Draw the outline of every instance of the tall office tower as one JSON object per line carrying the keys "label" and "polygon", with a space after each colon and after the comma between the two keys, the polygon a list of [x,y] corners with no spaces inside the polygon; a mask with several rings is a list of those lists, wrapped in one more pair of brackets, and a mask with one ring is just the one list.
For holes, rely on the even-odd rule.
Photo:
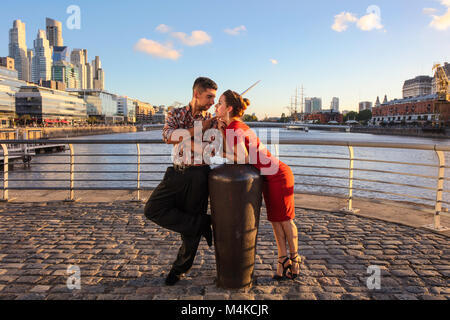
{"label": "tall office tower", "polygon": [[49,45],[49,42],[47,38],[44,30],[39,30],[36,40],[34,40],[34,54],[32,66],[32,81],[35,83],[39,83],[39,80],[45,80],[43,81],[51,80],[52,56],[52,51]]}
{"label": "tall office tower", "polygon": [[29,70],[30,81],[32,81],[33,63],[34,52],[33,49],[29,49],[27,50],[27,54]]}
{"label": "tall office tower", "polygon": [[18,76],[20,80],[27,81],[31,81],[28,54],[26,43],[25,23],[23,23],[19,20],[15,20],[13,24],[13,28],[10,29],[9,34],[9,56],[15,60],[15,67],[18,72]]}
{"label": "tall office tower", "polygon": [[86,89],[92,89],[94,88],[93,83],[93,79],[94,71],[92,65],[89,63],[88,63],[84,66],[86,66]]}
{"label": "tall office tower", "polygon": [[95,60],[92,61],[93,73],[93,89],[98,90],[104,90],[105,86],[105,75],[101,65],[101,61],[99,57],[100,56],[96,56]]}
{"label": "tall office tower", "polygon": [[359,105],[359,112],[367,110],[372,110],[372,102],[366,101],[362,102],[360,102]]}
{"label": "tall office tower", "polygon": [[54,46],[56,47],[51,47],[53,51],[53,61],[56,62],[62,61],[70,63],[70,57],[69,53],[70,49],[66,46],[58,47],[60,46]]}
{"label": "tall office tower", "polygon": [[307,114],[311,114],[312,112],[312,99],[310,98],[305,98],[305,111],[303,111]]}
{"label": "tall office tower", "polygon": [[73,49],[71,54],[70,55],[70,62],[77,67],[78,67],[78,74],[80,78],[79,85],[80,83],[80,88],[78,89],[87,89],[87,70],[86,66],[87,58],[85,54],[87,53],[87,50],[75,49]]}
{"label": "tall office tower", "polygon": [[53,63],[52,70],[52,80],[56,81],[65,82],[66,88],[71,89],[76,89],[80,88],[79,79],[79,72],[78,67],[72,64],[65,61],[58,61]]}
{"label": "tall office tower", "polygon": [[331,109],[333,112],[337,112],[338,114],[339,110],[339,98],[335,97],[333,97],[331,103]]}
{"label": "tall office tower", "polygon": [[63,42],[62,31],[62,23],[56,20],[50,19],[51,18],[46,18],[46,31],[49,42],[51,47],[57,46],[60,47],[64,46]]}
{"label": "tall office tower", "polygon": [[311,99],[312,107],[312,113],[318,113],[322,111],[322,99],[320,98],[315,97]]}

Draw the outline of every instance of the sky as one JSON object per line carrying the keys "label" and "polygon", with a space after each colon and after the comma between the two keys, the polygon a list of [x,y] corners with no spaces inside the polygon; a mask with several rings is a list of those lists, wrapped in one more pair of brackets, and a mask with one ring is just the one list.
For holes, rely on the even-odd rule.
{"label": "sky", "polygon": [[[450,0],[321,0],[313,1],[291,0],[197,0],[133,0],[121,1],[91,0],[49,1],[14,0],[2,3],[0,14],[0,56],[8,56],[9,29],[17,18],[26,23],[27,47],[31,49],[39,28],[45,30],[45,17],[62,21],[64,44],[72,48],[87,49],[90,61],[100,55],[106,79],[105,89],[110,92],[131,97],[157,105],[172,105],[175,101],[186,105],[191,100],[193,81],[200,76],[211,77],[219,86],[218,95],[229,89],[242,92],[257,81],[262,82],[246,95],[252,101],[247,113],[255,113],[258,117],[277,116],[287,112],[297,88],[303,87],[305,97],[321,97],[324,109],[329,108],[333,97],[340,97],[340,110],[357,110],[359,101],[375,101],[377,97],[401,98],[403,81],[421,75],[432,75],[433,63],[450,62]],[[79,9],[79,13],[69,10],[72,5]]]}

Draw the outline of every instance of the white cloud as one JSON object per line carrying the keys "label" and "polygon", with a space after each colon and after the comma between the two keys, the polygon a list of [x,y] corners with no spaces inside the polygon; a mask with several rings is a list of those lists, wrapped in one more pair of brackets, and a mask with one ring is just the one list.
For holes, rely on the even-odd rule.
{"label": "white cloud", "polygon": [[171,31],[171,28],[168,26],[164,24],[160,24],[160,25],[156,27],[156,31],[160,32],[161,33],[167,33]]}
{"label": "white cloud", "polygon": [[346,30],[347,30],[349,22],[350,23],[352,23],[358,21],[358,20],[354,14],[347,12],[343,12],[335,16],[335,22],[332,27],[332,29],[338,32],[342,32]]}
{"label": "white cloud", "polygon": [[384,27],[381,23],[381,11],[379,7],[375,5],[372,5],[367,8],[367,14],[359,18],[355,14],[345,11],[335,16],[334,24],[332,25],[332,29],[337,32],[342,32],[347,30],[350,24],[355,23],[358,28],[363,31],[371,31],[377,29],[383,29]]}
{"label": "white cloud", "polygon": [[433,8],[424,8],[423,11],[423,13],[427,15],[431,15],[437,12],[437,9]]}
{"label": "white cloud", "polygon": [[204,31],[198,30],[197,31],[193,31],[189,37],[186,33],[180,32],[175,32],[171,33],[171,36],[179,40],[184,44],[188,46],[196,46],[201,45],[212,42],[212,38]]}
{"label": "white cloud", "polygon": [[425,8],[423,12],[428,15],[432,16],[432,20],[430,24],[431,27],[437,30],[442,30],[440,31],[446,30],[450,28],[450,0],[442,0],[440,1],[443,6],[447,7],[447,11],[443,16],[442,14],[441,16],[433,14],[437,12],[437,9],[431,8]]}
{"label": "white cloud", "polygon": [[181,54],[176,50],[172,48],[170,44],[166,45],[161,44],[155,41],[143,38],[135,44],[134,49],[137,51],[142,52],[157,58],[176,60],[181,57]]}
{"label": "white cloud", "polygon": [[362,30],[365,31],[370,31],[376,29],[383,29],[383,25],[381,23],[381,17],[373,13],[370,13],[360,18],[357,22],[357,27]]}
{"label": "white cloud", "polygon": [[278,61],[274,59],[270,59],[270,62],[275,65],[279,64],[278,63]]}
{"label": "white cloud", "polygon": [[241,32],[243,32],[247,31],[246,26],[245,28],[244,24],[233,29],[225,29],[224,32],[230,35],[231,35],[235,36],[241,34]]}

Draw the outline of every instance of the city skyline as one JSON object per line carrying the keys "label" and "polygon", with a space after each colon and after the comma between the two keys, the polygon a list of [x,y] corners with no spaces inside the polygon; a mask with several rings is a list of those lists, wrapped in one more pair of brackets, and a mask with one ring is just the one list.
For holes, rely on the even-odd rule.
{"label": "city skyline", "polygon": [[[79,1],[81,12],[81,28],[73,30],[67,28],[66,22],[70,15],[66,9],[72,4],[66,0],[59,3],[44,1],[37,4],[20,1],[5,5],[0,16],[0,56],[8,56],[8,32],[14,20],[20,20],[26,24],[26,44],[29,49],[33,47],[32,41],[39,29],[46,30],[46,17],[62,22],[62,36],[69,49],[85,48],[101,57],[103,65],[108,74],[105,90],[147,101],[155,105],[170,105],[175,101],[190,102],[193,79],[199,76],[209,76],[219,84],[218,95],[229,88],[241,91],[257,80],[263,80],[248,96],[252,102],[250,114],[254,113],[260,118],[264,116],[279,116],[284,112],[296,87],[303,83],[306,97],[322,97],[323,105],[328,106],[334,96],[339,98],[340,110],[357,110],[360,101],[375,101],[377,96],[387,95],[390,99],[401,98],[404,81],[420,75],[432,76],[433,63],[449,61],[450,45],[446,40],[450,32],[450,0],[411,2],[405,1],[387,2],[346,1],[325,6],[297,1],[282,1],[276,4],[267,1],[243,3],[232,1],[222,4],[199,1],[194,4],[178,4],[175,11],[167,4],[133,1],[126,4],[115,3],[104,6],[104,0],[94,3]],[[186,14],[191,19],[182,19]]]}

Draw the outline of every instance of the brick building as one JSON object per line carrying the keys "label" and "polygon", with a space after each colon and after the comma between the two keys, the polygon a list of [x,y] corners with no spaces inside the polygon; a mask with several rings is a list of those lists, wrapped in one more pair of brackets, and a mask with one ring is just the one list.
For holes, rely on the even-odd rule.
{"label": "brick building", "polygon": [[428,95],[425,96],[396,100],[391,101],[378,107],[374,107],[372,111],[372,118],[370,122],[372,125],[393,124],[406,124],[433,125],[449,126],[450,114],[450,101],[441,101],[437,99],[437,95]]}

